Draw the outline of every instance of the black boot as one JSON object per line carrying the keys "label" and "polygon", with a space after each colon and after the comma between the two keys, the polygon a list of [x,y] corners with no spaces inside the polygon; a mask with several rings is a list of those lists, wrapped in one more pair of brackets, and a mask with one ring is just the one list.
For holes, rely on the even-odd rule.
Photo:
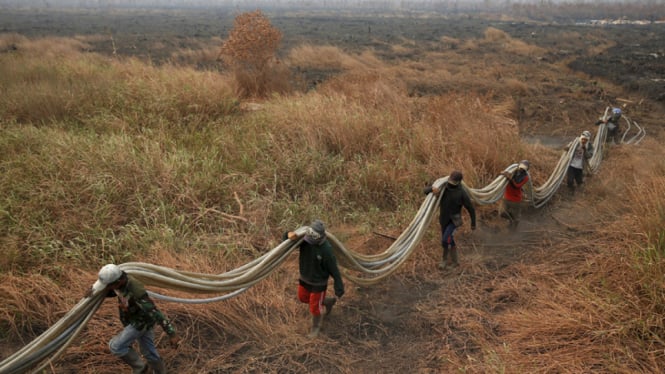
{"label": "black boot", "polygon": [[336,298],[332,297],[326,297],[323,302],[323,304],[326,308],[325,315],[329,315],[331,313],[332,309],[336,302]]}
{"label": "black boot", "polygon": [[575,186],[573,185],[568,185],[568,188],[569,196],[574,196],[575,194]]}
{"label": "black boot", "polygon": [[127,354],[119,357],[133,369],[132,374],[141,374],[147,372],[148,367],[143,361],[136,351],[130,348]]}
{"label": "black boot", "polygon": [[148,361],[148,365],[152,368],[154,374],[166,374],[166,371],[164,363],[162,359],[158,359],[160,360],[152,361]]}
{"label": "black boot", "polygon": [[443,249],[443,255],[442,260],[439,264],[438,266],[440,270],[445,270],[447,267],[448,263],[448,257],[449,249],[445,247]]}
{"label": "black boot", "polygon": [[517,230],[518,224],[520,222],[513,220],[512,219],[509,223],[509,231],[513,232]]}
{"label": "black boot", "polygon": [[458,259],[458,255],[456,246],[452,246],[450,250],[451,254],[452,262],[452,266],[455,267],[459,266]]}

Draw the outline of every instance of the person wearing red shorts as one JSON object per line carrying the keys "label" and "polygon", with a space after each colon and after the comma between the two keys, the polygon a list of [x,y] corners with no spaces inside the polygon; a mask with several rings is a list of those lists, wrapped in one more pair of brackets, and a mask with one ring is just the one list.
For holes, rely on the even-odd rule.
{"label": "person wearing red shorts", "polygon": [[[299,275],[298,298],[302,303],[309,304],[309,309],[312,316],[312,327],[308,337],[315,337],[319,334],[322,323],[322,307],[325,307],[325,315],[329,314],[337,299],[333,297],[326,297],[326,293],[329,277],[333,277],[335,297],[341,298],[344,293],[344,284],[331,245],[326,236],[324,223],[317,219],[311,223],[300,245],[299,264]],[[300,239],[295,232],[284,233],[284,238],[296,241]]]}

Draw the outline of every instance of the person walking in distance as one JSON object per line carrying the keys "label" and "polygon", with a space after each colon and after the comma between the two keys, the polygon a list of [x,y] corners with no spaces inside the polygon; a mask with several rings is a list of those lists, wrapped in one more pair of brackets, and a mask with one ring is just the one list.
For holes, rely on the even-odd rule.
{"label": "person walking in distance", "polygon": [[517,169],[513,172],[505,171],[501,173],[508,181],[504,193],[504,197],[502,203],[502,209],[501,216],[509,220],[509,229],[515,230],[519,224],[521,217],[523,194],[522,188],[529,180],[529,176],[528,171],[530,164],[528,160],[523,160],[519,162]]}
{"label": "person walking in distance", "polygon": [[457,248],[454,236],[456,229],[462,225],[461,209],[464,207],[471,217],[471,229],[475,231],[476,225],[476,214],[470,198],[466,191],[461,184],[463,177],[462,171],[453,171],[449,176],[447,181],[442,191],[437,187],[433,186],[429,186],[424,189],[425,195],[432,193],[436,195],[443,194],[440,198],[440,208],[439,221],[441,228],[441,242],[443,249],[443,256],[439,266],[440,270],[444,270],[450,266],[459,267]]}
{"label": "person walking in distance", "polygon": [[[327,288],[329,277],[333,277],[335,297],[341,298],[345,292],[344,285],[331,245],[326,236],[325,226],[323,222],[317,219],[310,224],[299,247],[299,284],[297,293],[299,301],[308,304],[310,313],[312,317],[312,327],[308,336],[312,338],[317,337],[321,329],[322,323],[322,307],[325,307],[325,315],[329,315],[337,299],[333,297],[326,297]],[[283,239],[296,241],[301,238],[294,232],[286,232]]]}
{"label": "person walking in distance", "polygon": [[[169,321],[157,308],[148,295],[142,283],[127,274],[114,264],[107,264],[99,270],[98,279],[90,289],[86,296],[90,297],[100,292],[104,292],[106,297],[117,297],[120,317],[124,329],[110,340],[109,345],[111,353],[119,357],[132,368],[134,374],[145,373],[151,368],[155,374],[161,374],[166,373],[165,365],[157,351],[154,341],[154,325],[159,324],[169,337],[169,342],[173,348],[177,348],[180,340],[173,326]],[[139,343],[140,351],[147,361],[147,365],[132,347],[135,341]]]}
{"label": "person walking in distance", "polygon": [[613,107],[611,113],[611,114],[608,118],[597,121],[595,125],[606,124],[607,132],[606,142],[611,142],[615,144],[619,144],[620,142],[619,135],[621,131],[620,120],[623,113],[621,109],[617,107]]}
{"label": "person walking in distance", "polygon": [[[585,165],[593,155],[594,149],[593,145],[590,143],[591,135],[590,131],[583,131],[575,148],[569,165],[567,171],[567,186],[572,195],[574,194],[576,187],[581,187],[584,181],[584,177],[583,173]],[[565,150],[570,150],[567,146]]]}

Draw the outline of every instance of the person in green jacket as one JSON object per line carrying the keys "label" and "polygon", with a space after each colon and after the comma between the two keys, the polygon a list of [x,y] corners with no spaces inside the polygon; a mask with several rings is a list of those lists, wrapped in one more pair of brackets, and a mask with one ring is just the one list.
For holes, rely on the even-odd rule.
{"label": "person in green jacket", "polygon": [[[119,313],[124,329],[110,340],[109,345],[111,353],[119,357],[132,368],[134,374],[147,373],[148,369],[152,368],[153,372],[158,374],[166,373],[165,365],[157,351],[154,342],[154,325],[159,324],[169,337],[169,342],[173,348],[177,348],[180,340],[173,326],[165,316],[157,308],[148,295],[142,283],[127,274],[114,264],[107,264],[99,271],[98,279],[88,292],[87,296],[91,296],[100,292],[105,292],[105,297],[117,297]],[[134,341],[138,341],[141,352],[147,361],[147,365],[132,347]]]}
{"label": "person in green jacket", "polygon": [[[324,223],[317,219],[311,223],[300,245],[299,264],[299,274],[298,299],[303,303],[309,304],[309,309],[312,316],[312,328],[308,336],[312,338],[318,336],[322,323],[322,306],[325,306],[325,315],[329,314],[337,299],[333,297],[326,297],[327,288],[329,277],[333,277],[335,297],[340,298],[344,295],[344,284],[331,245],[326,236]],[[295,241],[300,239],[295,232],[284,233],[284,239]]]}

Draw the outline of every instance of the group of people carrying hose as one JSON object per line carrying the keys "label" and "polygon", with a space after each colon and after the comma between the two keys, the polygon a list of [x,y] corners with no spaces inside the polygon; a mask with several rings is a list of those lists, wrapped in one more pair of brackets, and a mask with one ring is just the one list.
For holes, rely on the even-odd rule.
{"label": "group of people carrying hose", "polygon": [[[469,195],[460,184],[463,178],[462,172],[456,170],[449,175],[446,184],[442,189],[433,185],[423,189],[426,195],[430,193],[437,195],[443,193],[439,201],[440,209],[439,220],[441,231],[442,259],[438,266],[441,270],[459,266],[457,248],[454,236],[455,230],[461,226],[463,222],[461,214],[462,207],[466,208],[471,220],[471,230],[476,230],[476,217],[475,210]],[[514,171],[504,171],[500,174],[507,180],[499,215],[509,221],[509,230],[515,230],[521,219],[523,193],[522,189],[529,180],[530,161],[522,159]],[[589,159],[593,158],[594,148],[591,142],[591,132],[586,130],[581,133],[579,140],[576,145],[566,172],[566,184],[571,194],[584,183],[584,168]],[[607,141],[617,142],[620,126],[619,121],[622,115],[622,109],[614,107],[610,116],[597,122],[596,125],[606,124],[608,131]]]}
{"label": "group of people carrying hose", "polygon": [[[166,373],[165,365],[156,348],[154,341],[154,326],[159,324],[168,335],[171,346],[177,349],[180,339],[171,323],[157,308],[142,283],[113,264],[107,264],[99,271],[97,280],[87,293],[86,298],[101,292],[107,297],[117,297],[120,317],[124,329],[109,341],[110,351],[130,366],[134,374],[147,373],[151,368],[155,374]],[[325,316],[330,313],[338,298],[344,295],[344,283],[331,244],[327,238],[324,223],[318,219],[313,221],[303,235],[292,231],[283,233],[283,240],[299,241],[299,282],[297,292],[299,301],[309,305],[312,323],[308,337],[318,337]],[[460,265],[454,233],[463,223],[461,211],[464,206],[470,217],[472,230],[476,230],[476,215],[472,200],[462,184],[463,176],[462,171],[454,170],[448,177],[444,186],[440,187],[433,185],[424,188],[425,195],[432,193],[439,198],[442,254],[442,259],[438,266],[442,271]],[[509,220],[509,229],[516,230],[521,218],[523,194],[522,189],[529,180],[530,161],[522,160],[512,172],[506,170],[500,174],[507,180],[501,207],[501,216]],[[567,185],[571,191],[583,184],[583,171],[585,163],[592,157],[594,152],[589,131],[583,131],[575,146],[567,172]],[[620,108],[613,108],[611,117],[596,124],[605,123],[608,127],[608,139],[615,141],[619,130]],[[328,280],[333,277],[335,297],[327,297]],[[146,363],[132,347],[134,342],[138,342],[141,354],[146,358]]]}
{"label": "group of people carrying hose", "polygon": [[[86,298],[102,292],[107,297],[117,297],[120,317],[124,329],[110,340],[109,345],[111,352],[132,368],[133,374],[147,373],[150,368],[156,374],[166,373],[165,365],[156,348],[154,341],[154,326],[159,324],[169,337],[169,342],[173,348],[178,348],[180,339],[171,323],[156,306],[149,296],[142,283],[113,264],[107,264],[99,271],[97,280],[87,293]],[[315,338],[320,332],[324,316],[329,315],[337,300],[345,293],[343,280],[334,255],[332,246],[327,237],[324,223],[317,219],[312,222],[302,237],[294,231],[284,232],[283,240],[299,241],[299,282],[297,292],[298,299],[303,303],[308,304],[312,320],[311,332],[307,336]],[[333,277],[335,297],[327,297],[328,280]],[[146,363],[133,348],[134,341],[138,343],[141,353],[147,361]]]}
{"label": "group of people carrying hose", "polygon": [[[567,186],[571,195],[575,194],[576,187],[582,187],[584,180],[584,169],[586,164],[593,156],[595,150],[591,141],[592,135],[590,131],[586,130],[580,135],[580,139],[574,150],[567,172]],[[623,112],[619,107],[613,107],[608,118],[600,119],[594,124],[598,125],[605,124],[607,129],[607,135],[605,141],[617,144],[620,142],[619,136],[620,132],[620,122]],[[568,150],[567,146],[565,149]]]}
{"label": "group of people carrying hose", "polygon": [[[439,201],[440,212],[439,219],[441,230],[441,243],[443,251],[442,259],[438,266],[442,270],[452,267],[459,267],[457,247],[454,237],[454,233],[464,223],[461,214],[462,207],[466,208],[471,220],[471,230],[476,230],[476,213],[470,197],[461,184],[464,175],[461,171],[455,170],[448,177],[443,189],[433,185],[423,189],[426,195],[432,193],[436,195],[441,194]],[[516,229],[521,217],[522,188],[529,180],[528,170],[530,165],[529,160],[522,160],[513,172],[505,171],[500,174],[508,180],[504,193],[501,210],[501,216],[509,220],[509,226],[512,230]]]}

